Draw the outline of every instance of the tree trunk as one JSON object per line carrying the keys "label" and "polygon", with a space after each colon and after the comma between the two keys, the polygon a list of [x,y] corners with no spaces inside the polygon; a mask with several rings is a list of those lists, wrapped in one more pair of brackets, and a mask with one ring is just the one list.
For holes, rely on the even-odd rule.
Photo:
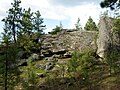
{"label": "tree trunk", "polygon": [[8,43],[6,43],[6,49],[5,62],[5,90],[7,90],[7,73],[8,75],[7,71],[8,73],[8,68],[7,67],[8,63],[7,56],[8,58],[7,53],[8,47]]}

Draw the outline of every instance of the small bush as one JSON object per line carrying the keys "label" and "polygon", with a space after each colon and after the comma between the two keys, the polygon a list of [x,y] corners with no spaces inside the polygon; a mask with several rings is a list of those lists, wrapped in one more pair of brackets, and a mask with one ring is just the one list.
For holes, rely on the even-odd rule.
{"label": "small bush", "polygon": [[58,33],[59,31],[60,33],[62,29],[63,28],[59,26],[55,26],[57,27],[55,28],[50,32],[48,33],[54,35]]}
{"label": "small bush", "polygon": [[93,54],[93,51],[89,51],[81,53],[75,51],[72,55],[72,57],[68,63],[68,72],[71,74],[69,75],[76,78],[80,78],[81,82],[80,80],[80,83],[85,85],[89,85],[91,80],[90,79],[91,74],[94,67],[92,67],[95,61],[95,59],[92,54]]}
{"label": "small bush", "polygon": [[39,80],[39,78],[37,74],[38,73],[41,71],[35,66],[33,61],[30,59],[29,59],[27,63],[29,65],[23,68],[24,70],[23,71],[23,75],[22,82],[21,82],[23,86],[24,89],[27,90],[32,90],[30,89],[36,90],[37,85]]}
{"label": "small bush", "polygon": [[113,52],[108,53],[106,56],[106,61],[109,67],[110,74],[120,72],[120,61],[119,63],[120,55],[119,54],[112,51]]}

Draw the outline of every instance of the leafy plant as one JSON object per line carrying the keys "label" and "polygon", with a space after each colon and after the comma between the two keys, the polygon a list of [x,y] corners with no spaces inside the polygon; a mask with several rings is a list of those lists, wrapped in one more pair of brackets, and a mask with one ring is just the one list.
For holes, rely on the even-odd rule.
{"label": "leafy plant", "polygon": [[[75,51],[72,55],[72,57],[68,63],[68,71],[72,77],[79,78],[80,78],[81,82],[81,84],[88,85],[90,84],[90,79],[93,68],[94,69],[93,65],[94,67],[95,59],[93,55],[91,55],[95,52],[91,51],[88,51],[81,53]],[[72,76],[71,74],[72,72]]]}
{"label": "leafy plant", "polygon": [[85,30],[90,31],[98,31],[98,29],[95,23],[91,17],[90,16],[84,28]]}
{"label": "leafy plant", "polygon": [[78,30],[82,31],[82,27],[80,23],[80,19],[79,17],[75,25],[76,30]]}
{"label": "leafy plant", "polygon": [[116,53],[113,51],[109,53],[106,55],[106,60],[109,67],[109,70],[110,74],[120,72],[119,68],[120,70],[120,62],[119,64],[120,55]]}
{"label": "leafy plant", "polygon": [[49,33],[53,35],[54,35],[61,31],[63,27],[61,23],[60,23],[59,27],[57,24],[56,27],[50,32]]}
{"label": "leafy plant", "polygon": [[28,59],[27,66],[23,68],[22,82],[21,82],[25,90],[36,89],[37,88],[37,84],[39,80],[39,78],[37,74],[38,73],[42,71],[38,69],[34,64],[34,61],[33,63],[31,59]]}

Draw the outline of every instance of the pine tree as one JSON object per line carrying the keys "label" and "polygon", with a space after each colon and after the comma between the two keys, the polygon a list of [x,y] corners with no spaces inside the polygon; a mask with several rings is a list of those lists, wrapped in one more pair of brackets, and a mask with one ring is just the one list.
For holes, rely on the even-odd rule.
{"label": "pine tree", "polygon": [[61,22],[60,23],[59,27],[57,24],[56,27],[49,33],[53,35],[54,35],[61,31],[62,31],[63,26]]}
{"label": "pine tree", "polygon": [[8,10],[8,16],[1,21],[3,21],[7,23],[8,25],[9,23],[9,31],[11,35],[14,40],[15,44],[17,40],[17,35],[19,31],[20,27],[20,21],[22,13],[21,11],[22,9],[20,6],[21,1],[19,0],[14,0],[14,3],[11,3],[12,6],[13,7]]}
{"label": "pine tree", "polygon": [[18,80],[19,72],[16,61],[17,55],[17,50],[16,43],[13,43],[11,39],[11,34],[7,31],[9,31],[9,23],[8,25],[7,21],[5,21],[4,32],[2,33],[3,35],[2,40],[3,38],[2,42],[3,41],[1,44],[2,54],[0,56],[0,62],[1,62],[0,66],[2,66],[0,69],[1,69],[0,76],[3,78],[1,79],[0,77],[0,80],[2,80],[2,86],[3,86],[5,90],[12,89],[13,89],[15,85],[16,85]]}
{"label": "pine tree", "polygon": [[82,28],[82,27],[80,23],[80,19],[79,17],[75,25],[76,30],[80,30],[81,32]]}
{"label": "pine tree", "polygon": [[98,29],[95,23],[91,17],[90,16],[84,28],[85,30],[90,31],[98,31]]}
{"label": "pine tree", "polygon": [[114,8],[119,8],[120,6],[120,1],[118,0],[105,0],[101,2],[100,5],[102,8],[108,8],[108,7],[112,10],[116,9]]}
{"label": "pine tree", "polygon": [[33,22],[32,24],[33,20],[33,12],[31,12],[31,8],[27,8],[29,9],[27,10],[24,9],[22,17],[22,24],[21,22],[22,26],[22,35],[27,35],[25,34],[31,35],[33,30]]}
{"label": "pine tree", "polygon": [[41,25],[43,24],[43,18],[41,18],[41,16],[40,11],[36,11],[34,17],[33,22],[34,28],[34,32],[36,32],[38,37],[38,38],[45,33],[42,31],[45,29],[45,25]]}

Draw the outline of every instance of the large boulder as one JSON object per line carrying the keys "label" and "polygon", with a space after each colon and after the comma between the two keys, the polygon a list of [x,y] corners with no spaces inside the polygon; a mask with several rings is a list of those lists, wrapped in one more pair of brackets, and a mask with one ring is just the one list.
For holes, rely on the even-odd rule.
{"label": "large boulder", "polygon": [[95,37],[97,36],[98,32],[94,31],[83,31],[85,32],[77,31],[72,31],[74,32],[69,32],[61,33],[63,32],[56,34],[58,35],[46,35],[44,38],[42,49],[42,53],[46,58],[46,56],[49,57],[53,56],[55,54],[59,55],[63,55],[67,53],[67,52],[71,52],[71,53],[76,50],[81,51],[91,50],[90,49],[96,50],[97,48],[95,41]]}
{"label": "large boulder", "polygon": [[113,23],[113,19],[108,17],[103,16],[100,18],[99,25],[99,32],[97,41],[97,45],[98,49],[97,50],[97,54],[100,56],[98,57],[105,58],[105,54],[110,51],[110,50],[112,46],[112,35],[111,31]]}

